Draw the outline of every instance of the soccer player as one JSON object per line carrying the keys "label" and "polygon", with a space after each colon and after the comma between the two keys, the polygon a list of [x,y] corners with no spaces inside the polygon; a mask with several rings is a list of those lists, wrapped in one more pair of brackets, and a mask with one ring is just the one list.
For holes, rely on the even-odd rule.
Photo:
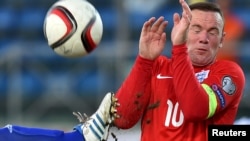
{"label": "soccer player", "polygon": [[223,14],[218,6],[214,3],[204,2],[194,3],[189,5],[183,0],[179,0],[181,6],[183,11],[181,15],[175,13],[173,16],[173,26],[171,34],[172,52],[171,57],[161,55],[166,43],[166,34],[164,31],[168,23],[162,16],[157,19],[153,17],[146,21],[143,25],[139,42],[139,49],[137,57],[131,71],[115,95],[118,99],[120,105],[117,109],[117,114],[121,117],[113,121],[118,128],[124,129],[128,129],[135,125],[141,119],[141,141],[151,141],[155,140],[160,141],[206,141],[208,138],[207,132],[209,124],[233,124],[235,119],[245,84],[245,79],[244,74],[240,66],[234,62],[225,60],[217,60],[216,56],[218,52],[223,47],[223,41],[225,37]]}
{"label": "soccer player", "polygon": [[0,128],[0,141],[95,141],[106,140],[108,136],[108,131],[110,127],[110,123],[114,120],[116,111],[116,107],[118,106],[117,99],[115,98],[113,93],[107,93],[99,107],[97,111],[90,117],[86,119],[80,113],[76,114],[78,118],[82,123],[76,126],[72,132],[65,132],[60,130],[56,130],[37,128],[32,128],[20,126],[12,125],[8,125],[2,128]]}

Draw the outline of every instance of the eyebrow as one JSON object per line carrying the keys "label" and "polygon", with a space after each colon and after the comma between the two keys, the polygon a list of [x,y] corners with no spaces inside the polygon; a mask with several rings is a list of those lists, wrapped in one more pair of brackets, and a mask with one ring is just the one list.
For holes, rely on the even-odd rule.
{"label": "eyebrow", "polygon": [[197,24],[193,24],[195,25],[191,25],[190,27],[196,27],[201,28],[201,26]]}

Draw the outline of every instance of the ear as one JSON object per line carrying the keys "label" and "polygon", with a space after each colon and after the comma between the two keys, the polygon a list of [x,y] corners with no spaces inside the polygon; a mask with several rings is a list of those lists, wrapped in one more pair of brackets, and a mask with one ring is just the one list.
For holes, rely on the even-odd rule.
{"label": "ear", "polygon": [[226,35],[226,32],[223,32],[220,42],[219,47],[222,48],[223,46],[223,42]]}
{"label": "ear", "polygon": [[222,41],[219,45],[220,48],[224,47],[223,46]]}

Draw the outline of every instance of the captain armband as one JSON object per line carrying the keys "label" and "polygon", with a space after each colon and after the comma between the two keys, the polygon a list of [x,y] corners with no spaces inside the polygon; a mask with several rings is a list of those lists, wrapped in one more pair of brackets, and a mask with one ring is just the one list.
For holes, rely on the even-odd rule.
{"label": "captain armband", "polygon": [[201,84],[203,88],[206,92],[208,94],[209,100],[209,112],[207,118],[209,118],[213,116],[216,110],[218,104],[217,103],[216,95],[212,89],[211,88],[211,87],[206,84]]}

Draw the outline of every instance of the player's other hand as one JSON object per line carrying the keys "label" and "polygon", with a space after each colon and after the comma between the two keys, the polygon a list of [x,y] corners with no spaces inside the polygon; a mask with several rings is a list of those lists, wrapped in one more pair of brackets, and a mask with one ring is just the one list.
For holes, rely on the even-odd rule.
{"label": "player's other hand", "polygon": [[154,17],[151,18],[147,21],[143,25],[140,37],[139,46],[139,55],[143,58],[147,59],[152,60],[156,59],[162,52],[165,46],[166,42],[166,35],[165,30],[168,23],[169,22],[165,21],[164,16],[163,18],[162,16],[157,19]]}
{"label": "player's other hand", "polygon": [[181,0],[179,1],[182,7],[182,16],[181,16],[177,13],[176,12],[173,16],[174,26],[172,30],[171,37],[171,38],[173,45],[178,45],[186,43],[186,36],[188,28],[189,27],[192,16],[191,11],[188,5],[185,0]]}

